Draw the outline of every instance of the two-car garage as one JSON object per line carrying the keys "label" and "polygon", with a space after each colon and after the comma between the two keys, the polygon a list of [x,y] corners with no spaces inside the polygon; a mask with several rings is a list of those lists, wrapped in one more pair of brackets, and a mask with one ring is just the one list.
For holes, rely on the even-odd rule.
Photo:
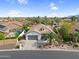
{"label": "two-car garage", "polygon": [[37,47],[37,41],[40,40],[41,36],[42,35],[36,32],[29,32],[27,33],[26,34],[26,44],[28,49],[33,49]]}
{"label": "two-car garage", "polygon": [[41,38],[41,34],[40,34],[36,32],[28,32],[26,35],[26,40],[40,40]]}
{"label": "two-car garage", "polygon": [[28,35],[28,40],[38,40],[38,36],[36,35]]}

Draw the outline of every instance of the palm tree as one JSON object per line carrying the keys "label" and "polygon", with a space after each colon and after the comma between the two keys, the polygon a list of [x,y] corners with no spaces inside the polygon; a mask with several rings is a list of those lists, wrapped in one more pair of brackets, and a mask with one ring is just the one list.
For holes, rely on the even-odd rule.
{"label": "palm tree", "polygon": [[76,16],[72,16],[71,19],[73,22],[76,21],[77,21],[77,17]]}
{"label": "palm tree", "polygon": [[49,45],[52,45],[52,43],[59,40],[59,39],[56,33],[51,33],[53,32],[47,34],[49,41]]}
{"label": "palm tree", "polygon": [[74,33],[75,39],[75,43],[77,43],[79,38],[79,32],[75,32],[77,33]]}
{"label": "palm tree", "polygon": [[53,33],[49,33],[48,36],[49,41],[49,45],[52,45]]}
{"label": "palm tree", "polygon": [[44,34],[43,34],[42,38],[43,40],[47,40],[48,39],[49,46],[50,44],[51,46],[53,42],[55,45],[55,42],[58,43],[56,42],[61,43],[62,40],[59,39],[61,39],[60,36],[55,33],[51,32],[52,33]]}
{"label": "palm tree", "polygon": [[70,36],[70,40],[74,43],[75,43],[79,42],[79,32],[74,32],[76,33],[71,33]]}

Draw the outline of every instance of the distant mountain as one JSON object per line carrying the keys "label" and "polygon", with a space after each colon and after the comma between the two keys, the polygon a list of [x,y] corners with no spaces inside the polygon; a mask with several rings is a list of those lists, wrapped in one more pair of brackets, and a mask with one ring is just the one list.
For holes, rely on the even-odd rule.
{"label": "distant mountain", "polygon": [[70,17],[74,16],[79,18],[79,14],[77,15],[71,15],[66,18],[72,18]]}
{"label": "distant mountain", "polygon": [[79,17],[79,13],[78,15],[74,15],[77,17]]}

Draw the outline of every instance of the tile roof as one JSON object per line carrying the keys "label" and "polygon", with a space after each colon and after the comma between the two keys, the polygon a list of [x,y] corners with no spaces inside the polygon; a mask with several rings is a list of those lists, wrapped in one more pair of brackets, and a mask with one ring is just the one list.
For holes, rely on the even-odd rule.
{"label": "tile roof", "polygon": [[37,32],[41,34],[53,32],[52,28],[50,27],[52,26],[48,26],[41,24],[36,24],[38,25],[33,25],[28,32]]}
{"label": "tile roof", "polygon": [[5,28],[7,26],[1,25],[0,24],[0,28]]}
{"label": "tile roof", "polygon": [[23,23],[18,21],[8,21],[4,22],[0,22],[0,24],[6,26],[8,28],[16,28],[24,26],[23,25]]}

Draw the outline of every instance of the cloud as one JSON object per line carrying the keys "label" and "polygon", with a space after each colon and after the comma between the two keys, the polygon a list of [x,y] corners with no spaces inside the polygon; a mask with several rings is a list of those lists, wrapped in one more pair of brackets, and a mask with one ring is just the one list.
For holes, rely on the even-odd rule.
{"label": "cloud", "polygon": [[28,0],[18,0],[19,3],[23,4],[27,4],[28,2]]}
{"label": "cloud", "polygon": [[75,9],[78,11],[79,11],[79,8]]}
{"label": "cloud", "polygon": [[15,10],[11,10],[8,12],[8,16],[13,17],[17,17],[21,16],[21,13],[23,12]]}
{"label": "cloud", "polygon": [[21,4],[27,4],[28,2],[28,0],[5,0],[8,2],[15,3],[15,1],[16,1]]}
{"label": "cloud", "polygon": [[55,6],[50,8],[53,10],[58,10],[59,8]]}
{"label": "cloud", "polygon": [[52,13],[51,16],[56,17],[54,16],[59,17],[66,17],[67,15],[68,14],[60,13],[54,12],[56,13]]}
{"label": "cloud", "polygon": [[58,16],[57,13],[53,13],[52,15],[53,17]]}
{"label": "cloud", "polygon": [[14,0],[6,0],[7,2],[14,3],[16,1]]}
{"label": "cloud", "polygon": [[50,7],[55,6],[55,4],[54,3],[50,3]]}
{"label": "cloud", "polygon": [[69,15],[75,15],[79,14],[79,11],[73,11],[75,12],[70,12]]}
{"label": "cloud", "polygon": [[64,3],[64,2],[60,0],[59,3]]}
{"label": "cloud", "polygon": [[54,3],[50,3],[50,6],[52,10],[58,10],[59,9]]}

